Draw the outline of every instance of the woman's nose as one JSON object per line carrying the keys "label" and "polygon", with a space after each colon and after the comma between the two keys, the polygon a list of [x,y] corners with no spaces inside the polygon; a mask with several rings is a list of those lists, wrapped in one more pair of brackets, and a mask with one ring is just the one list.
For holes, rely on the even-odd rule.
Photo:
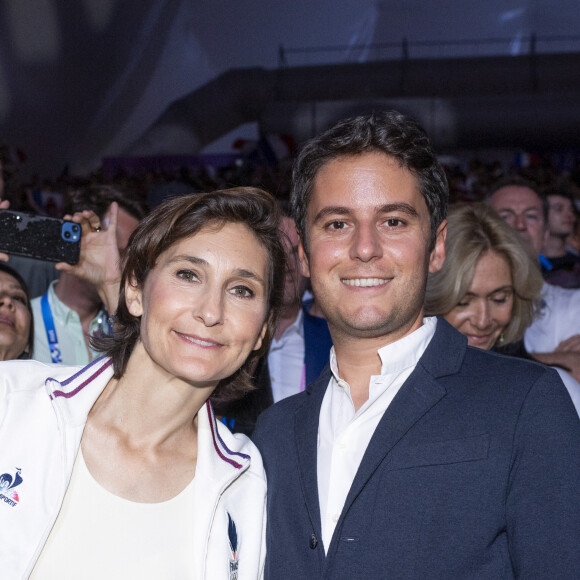
{"label": "woman's nose", "polygon": [[473,324],[478,328],[484,329],[488,327],[490,322],[490,316],[489,307],[486,302],[484,302],[477,305],[474,313]]}
{"label": "woman's nose", "polygon": [[14,307],[14,303],[11,298],[7,295],[3,295],[5,296],[0,296],[0,307],[6,305],[9,309],[13,309]]}
{"label": "woman's nose", "polygon": [[208,296],[204,302],[197,307],[196,317],[202,321],[206,327],[210,327],[223,323],[223,301],[221,297],[215,296]]}

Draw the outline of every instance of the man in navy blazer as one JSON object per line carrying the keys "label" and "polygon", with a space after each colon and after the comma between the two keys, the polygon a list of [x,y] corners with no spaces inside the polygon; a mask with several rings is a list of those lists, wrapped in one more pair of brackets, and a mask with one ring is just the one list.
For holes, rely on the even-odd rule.
{"label": "man in navy blazer", "polygon": [[304,275],[310,276],[315,297],[327,320],[334,344],[328,365],[320,377],[303,392],[274,405],[260,417],[253,437],[262,453],[268,478],[268,506],[266,579],[492,578],[576,578],[580,569],[580,423],[569,396],[556,373],[543,366],[469,348],[466,339],[443,320],[422,317],[426,276],[442,267],[444,252],[447,182],[424,131],[414,120],[392,111],[347,119],[307,143],[296,160],[293,177],[292,205],[301,240],[299,252]]}

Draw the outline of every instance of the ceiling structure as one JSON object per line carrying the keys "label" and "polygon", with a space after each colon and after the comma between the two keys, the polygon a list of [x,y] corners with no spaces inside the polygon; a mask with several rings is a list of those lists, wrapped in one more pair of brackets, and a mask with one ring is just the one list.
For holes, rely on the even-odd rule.
{"label": "ceiling structure", "polygon": [[[105,155],[193,153],[244,122],[257,121],[262,132],[292,133],[299,141],[346,113],[380,106],[398,108],[418,116],[441,147],[541,146],[578,148],[578,65],[580,12],[573,0],[522,0],[518,2],[461,0],[345,0],[341,3],[280,0],[277,4],[245,0],[214,0],[210,3],[191,0],[0,0],[0,138],[21,151],[28,171],[55,176],[67,166],[78,172],[94,169]],[[285,65],[279,66],[280,45],[285,48]]]}

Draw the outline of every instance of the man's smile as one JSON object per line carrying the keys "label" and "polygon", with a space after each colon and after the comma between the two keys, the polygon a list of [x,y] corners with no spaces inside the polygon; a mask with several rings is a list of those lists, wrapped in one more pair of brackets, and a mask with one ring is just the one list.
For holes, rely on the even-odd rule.
{"label": "man's smile", "polygon": [[350,286],[363,287],[374,287],[384,285],[388,283],[391,279],[375,278],[356,278],[352,279],[341,279],[342,283]]}

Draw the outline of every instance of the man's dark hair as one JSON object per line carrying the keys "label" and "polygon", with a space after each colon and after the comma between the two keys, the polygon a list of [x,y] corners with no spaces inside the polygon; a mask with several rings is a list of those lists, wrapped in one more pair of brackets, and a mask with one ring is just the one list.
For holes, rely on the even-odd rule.
{"label": "man's dark hair", "polygon": [[131,196],[120,188],[109,185],[89,185],[89,186],[77,189],[70,193],[64,209],[64,214],[71,214],[86,210],[92,210],[102,219],[113,202],[117,202],[120,208],[133,217],[140,221],[146,214],[146,209],[144,204],[136,198]]}
{"label": "man's dark hair", "polygon": [[276,202],[271,195],[257,188],[240,187],[203,194],[192,194],[167,200],[145,217],[133,233],[123,259],[118,308],[114,318],[114,336],[91,340],[94,348],[113,358],[114,376],[119,379],[124,373],[131,354],[140,336],[141,318],[131,315],[126,300],[125,286],[129,283],[134,284],[143,289],[147,277],[163,253],[182,240],[192,237],[205,228],[219,229],[229,223],[244,224],[255,236],[268,253],[268,302],[267,329],[260,349],[253,351],[239,370],[230,377],[221,380],[211,399],[220,401],[235,399],[253,388],[250,375],[255,359],[266,354],[275,331],[278,314],[282,302],[286,258],[278,232],[280,216]]}
{"label": "man's dark hair", "polygon": [[575,197],[572,193],[568,188],[564,186],[560,187],[556,186],[550,186],[540,191],[540,196],[548,205],[548,211],[549,209],[549,198],[553,196],[557,196],[571,201],[572,209],[575,215],[579,215],[575,203]]}
{"label": "man's dark hair", "polygon": [[542,203],[542,210],[544,221],[547,227],[548,219],[549,205],[547,199],[540,194],[538,187],[535,183],[519,175],[515,174],[502,177],[501,179],[497,181],[490,187],[489,192],[486,198],[486,203],[490,206],[490,198],[500,189],[511,186],[525,187],[533,191],[538,197]]}
{"label": "man's dark hair", "polygon": [[445,172],[438,162],[425,130],[413,119],[395,111],[387,111],[354,117],[342,120],[322,134],[311,139],[302,148],[294,164],[292,179],[291,207],[304,247],[308,250],[308,242],[306,234],[306,213],[318,171],[327,163],[338,158],[376,152],[381,152],[398,162],[400,166],[410,171],[416,178],[430,214],[431,230],[431,244],[434,245],[437,229],[446,216],[449,194]]}

